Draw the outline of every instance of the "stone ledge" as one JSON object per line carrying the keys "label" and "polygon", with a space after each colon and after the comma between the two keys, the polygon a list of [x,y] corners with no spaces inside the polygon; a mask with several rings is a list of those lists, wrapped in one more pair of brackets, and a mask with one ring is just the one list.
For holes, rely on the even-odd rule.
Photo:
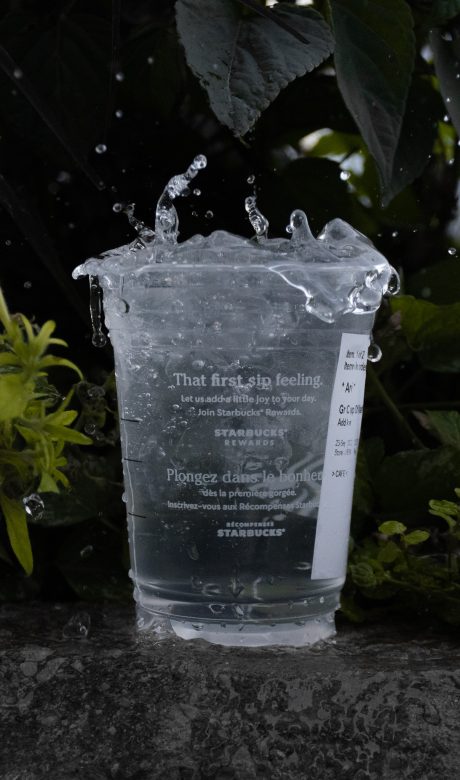
{"label": "stone ledge", "polygon": [[[211,646],[201,640],[187,642],[172,638],[159,643],[134,632],[134,608],[109,605],[31,604],[0,607],[0,780],[202,780],[382,780],[458,780],[460,757],[458,731],[460,716],[460,646],[451,638],[420,629],[382,627],[362,629],[343,627],[334,641],[308,649],[252,649]],[[89,614],[92,624],[87,638],[78,637],[78,625],[68,621],[81,610]]]}

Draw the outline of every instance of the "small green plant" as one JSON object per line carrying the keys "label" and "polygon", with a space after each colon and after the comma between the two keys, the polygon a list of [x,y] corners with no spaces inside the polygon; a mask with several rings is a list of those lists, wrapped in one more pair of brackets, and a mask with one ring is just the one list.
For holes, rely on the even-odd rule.
{"label": "small green plant", "polygon": [[[0,332],[0,510],[5,522],[11,548],[27,575],[33,571],[33,558],[27,523],[27,515],[33,502],[40,504],[40,497],[35,493],[59,492],[61,486],[68,487],[70,482],[62,470],[67,461],[63,452],[66,442],[81,445],[91,443],[91,438],[70,427],[79,413],[68,409],[72,396],[72,391],[63,399],[48,381],[48,369],[54,367],[67,367],[81,376],[81,372],[75,364],[66,358],[58,357],[48,352],[51,345],[67,346],[65,341],[52,337],[56,324],[50,320],[40,328],[33,324],[22,314],[11,315],[0,289],[0,321],[2,328]],[[0,546],[0,557],[8,561],[8,552]],[[27,497],[33,498],[28,504]]]}
{"label": "small green plant", "polygon": [[[460,503],[432,499],[429,503],[430,513],[446,522],[429,529],[417,529],[409,531],[403,523],[396,521],[387,521],[378,526],[378,532],[365,537],[358,545],[352,547],[349,565],[349,576],[342,603],[342,609],[346,616],[355,621],[363,621],[373,613],[378,616],[382,611],[407,614],[408,609],[427,613],[453,625],[460,625]],[[460,499],[460,489],[456,489],[456,494]]]}

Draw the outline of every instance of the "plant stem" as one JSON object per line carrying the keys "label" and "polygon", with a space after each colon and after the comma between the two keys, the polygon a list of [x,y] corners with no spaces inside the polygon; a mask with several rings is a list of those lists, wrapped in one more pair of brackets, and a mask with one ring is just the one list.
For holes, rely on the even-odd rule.
{"label": "plant stem", "polygon": [[412,447],[419,449],[427,449],[423,443],[414,432],[393,401],[388,394],[372,366],[368,366],[367,374],[373,387],[383,404],[391,414],[397,425],[404,439],[408,441]]}

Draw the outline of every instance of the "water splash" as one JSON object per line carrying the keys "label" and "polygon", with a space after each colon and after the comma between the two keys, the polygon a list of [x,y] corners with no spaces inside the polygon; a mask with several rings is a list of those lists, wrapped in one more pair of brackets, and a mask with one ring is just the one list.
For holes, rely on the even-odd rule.
{"label": "water splash", "polygon": [[98,276],[89,276],[90,290],[90,312],[92,328],[92,344],[97,347],[104,347],[107,342],[107,338],[103,330],[103,318],[102,314],[103,310],[102,301],[102,289],[99,284]]}
{"label": "water splash", "polygon": [[155,238],[155,234],[153,230],[134,215],[135,204],[131,203],[124,208],[123,211],[126,215],[130,224],[138,234],[140,241],[140,249],[152,242]]}
{"label": "water splash", "polygon": [[155,233],[157,240],[170,243],[177,243],[178,233],[178,214],[172,202],[178,197],[190,194],[189,184],[198,173],[198,172],[206,167],[207,161],[205,155],[197,155],[185,173],[174,176],[170,179],[163,192],[157,204],[155,220]]}
{"label": "water splash", "polygon": [[251,224],[255,231],[256,239],[260,241],[267,238],[269,225],[269,221],[267,219],[260,211],[257,207],[256,196],[252,195],[247,197],[245,200],[245,209],[248,215]]}
{"label": "water splash", "polygon": [[293,246],[302,246],[315,241],[315,239],[310,229],[306,215],[301,209],[296,209],[291,213],[289,225],[286,228],[286,232],[291,235],[291,241]]}

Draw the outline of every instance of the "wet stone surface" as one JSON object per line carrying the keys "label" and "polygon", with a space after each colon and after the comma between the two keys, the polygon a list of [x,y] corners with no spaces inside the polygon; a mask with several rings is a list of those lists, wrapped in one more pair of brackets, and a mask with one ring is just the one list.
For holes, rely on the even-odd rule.
{"label": "wet stone surface", "polygon": [[0,780],[107,780],[126,777],[135,780],[304,780],[415,779],[419,780],[459,778],[460,648],[454,638],[415,628],[341,628],[336,639],[310,649],[238,649],[209,646],[201,640],[152,640],[135,634],[133,610],[129,607],[31,604],[0,606]]}

